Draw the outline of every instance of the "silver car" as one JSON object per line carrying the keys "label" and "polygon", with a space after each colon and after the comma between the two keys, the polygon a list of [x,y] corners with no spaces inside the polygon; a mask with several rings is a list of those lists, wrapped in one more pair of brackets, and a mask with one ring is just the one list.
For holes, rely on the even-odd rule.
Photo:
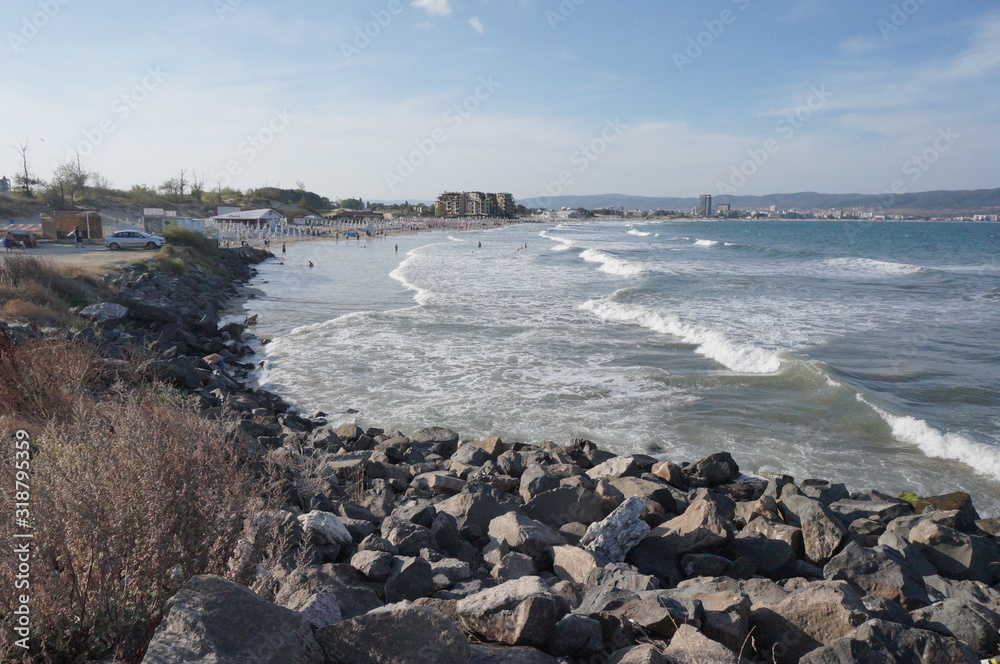
{"label": "silver car", "polygon": [[112,250],[117,250],[125,248],[139,248],[156,249],[165,245],[166,241],[163,237],[133,230],[122,230],[114,233],[107,237],[104,244],[108,248]]}

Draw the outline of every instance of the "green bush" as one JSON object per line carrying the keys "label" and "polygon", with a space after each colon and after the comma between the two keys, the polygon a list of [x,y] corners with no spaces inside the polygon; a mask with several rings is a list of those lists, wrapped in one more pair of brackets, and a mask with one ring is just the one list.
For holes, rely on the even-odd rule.
{"label": "green bush", "polygon": [[217,257],[219,253],[216,241],[196,232],[176,226],[168,226],[162,234],[166,241],[170,244],[189,247],[193,249],[198,253],[208,257]]}

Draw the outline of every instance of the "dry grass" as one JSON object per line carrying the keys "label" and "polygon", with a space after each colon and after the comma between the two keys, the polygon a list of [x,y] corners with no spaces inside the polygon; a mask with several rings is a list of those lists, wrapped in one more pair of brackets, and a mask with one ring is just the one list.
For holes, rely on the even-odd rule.
{"label": "dry grass", "polygon": [[[250,470],[241,462],[233,425],[227,420],[205,420],[174,391],[154,383],[131,385],[110,382],[93,347],[61,341],[32,341],[16,346],[0,334],[0,456],[14,460],[15,430],[25,429],[31,437],[31,520],[34,531],[31,574],[32,614],[32,649],[29,654],[12,648],[9,638],[0,643],[0,660],[75,663],[111,656],[117,661],[138,662],[169,595],[189,576],[206,572],[227,575],[227,565],[248,515],[260,506],[247,499],[258,491]],[[0,593],[0,630],[12,635],[12,593]],[[0,557],[0,587],[14,588],[14,556]],[[16,525],[8,518],[0,520],[0,540],[12,543]],[[13,482],[0,482],[0,502],[13,505]]]}
{"label": "dry grass", "polygon": [[4,318],[37,323],[47,322],[67,325],[75,321],[70,313],[70,309],[95,302],[110,294],[109,288],[97,277],[74,268],[71,273],[66,273],[46,261],[30,256],[9,256],[0,262],[0,312]]}

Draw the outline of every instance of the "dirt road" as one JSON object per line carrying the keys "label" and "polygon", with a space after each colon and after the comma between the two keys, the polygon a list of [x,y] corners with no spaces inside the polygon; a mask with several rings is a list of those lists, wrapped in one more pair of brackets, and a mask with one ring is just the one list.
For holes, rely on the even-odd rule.
{"label": "dirt road", "polygon": [[152,256],[157,252],[143,249],[112,251],[99,244],[85,245],[83,249],[78,249],[72,244],[41,242],[37,248],[20,251],[15,249],[14,254],[6,254],[0,247],[0,260],[9,255],[19,255],[34,256],[52,262],[62,268],[78,268],[90,274],[103,274],[136,260],[143,260]]}

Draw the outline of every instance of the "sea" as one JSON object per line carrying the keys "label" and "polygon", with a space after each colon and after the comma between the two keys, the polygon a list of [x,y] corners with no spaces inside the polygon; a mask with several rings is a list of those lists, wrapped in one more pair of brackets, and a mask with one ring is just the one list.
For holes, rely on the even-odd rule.
{"label": "sea", "polygon": [[729,450],[746,473],[767,472],[846,483],[850,489],[930,495],[966,490],[983,516],[1000,516],[1000,226],[994,224],[768,220],[762,221],[607,221],[515,225],[491,230],[424,232],[416,235],[304,243],[289,247],[289,256],[261,264],[246,311],[259,315],[260,358],[259,384],[284,396],[308,414],[323,410],[333,423],[349,422],[408,432],[431,425],[449,427],[468,440],[497,435],[506,440],[534,442],[587,438],[616,453],[645,453],[682,463]]}

